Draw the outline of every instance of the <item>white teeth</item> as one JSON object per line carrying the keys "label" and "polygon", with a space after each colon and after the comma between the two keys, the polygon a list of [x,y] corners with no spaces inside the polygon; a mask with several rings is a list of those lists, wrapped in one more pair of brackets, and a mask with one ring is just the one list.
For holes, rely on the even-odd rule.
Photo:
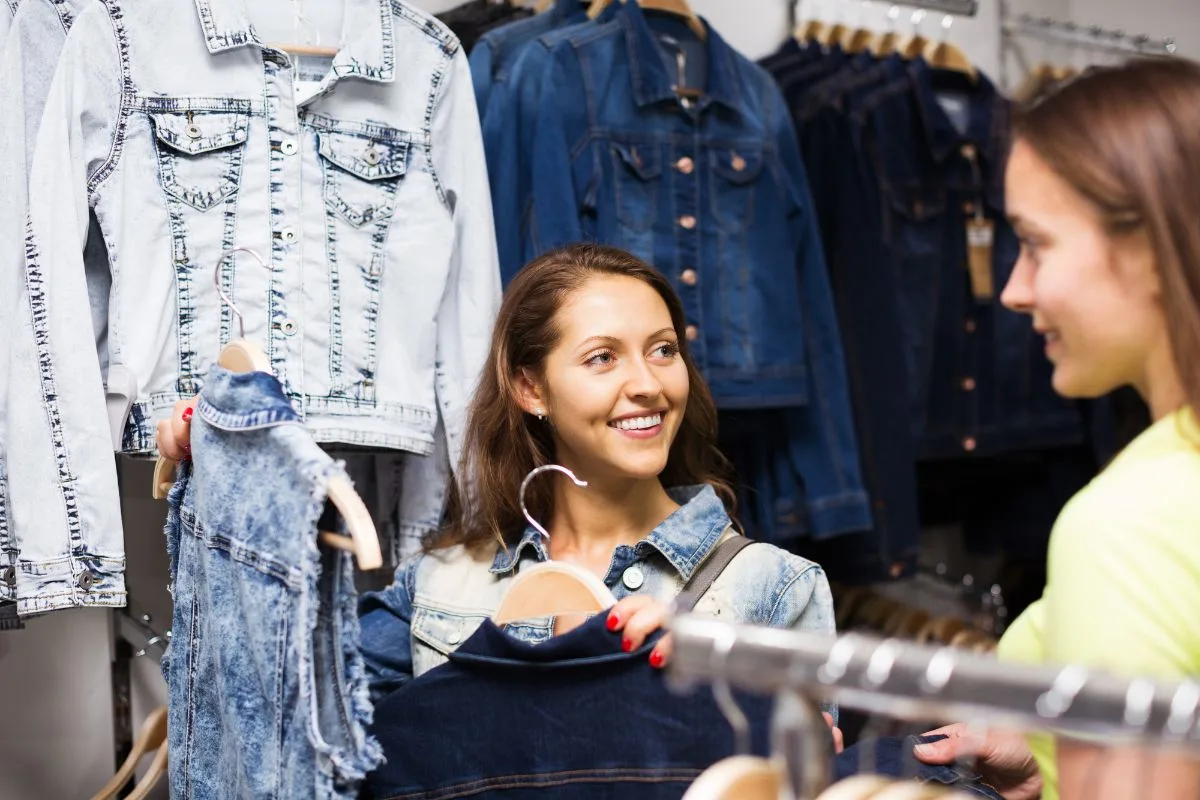
{"label": "white teeth", "polygon": [[662,414],[656,414],[651,416],[622,419],[609,424],[615,427],[625,430],[642,430],[654,427],[662,423]]}

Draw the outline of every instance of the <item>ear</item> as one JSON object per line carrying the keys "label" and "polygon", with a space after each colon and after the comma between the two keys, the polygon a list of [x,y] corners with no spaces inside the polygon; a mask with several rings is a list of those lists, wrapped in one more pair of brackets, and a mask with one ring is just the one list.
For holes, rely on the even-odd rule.
{"label": "ear", "polygon": [[518,403],[525,412],[534,416],[544,416],[548,413],[543,388],[527,368],[520,368],[514,376],[513,384],[516,390]]}

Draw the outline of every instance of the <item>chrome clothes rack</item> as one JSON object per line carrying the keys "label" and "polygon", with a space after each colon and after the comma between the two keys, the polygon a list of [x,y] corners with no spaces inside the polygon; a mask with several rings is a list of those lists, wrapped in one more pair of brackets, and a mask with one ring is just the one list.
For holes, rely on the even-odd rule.
{"label": "chrome clothes rack", "polygon": [[974,17],[978,12],[979,5],[978,0],[893,0],[890,5],[902,6],[961,17]]}
{"label": "chrome clothes rack", "polygon": [[1129,34],[1124,31],[1055,20],[1048,17],[1037,17],[1027,14],[1021,14],[1013,19],[1005,20],[1004,33],[1010,36],[1023,36],[1051,42],[1077,45],[1088,49],[1133,54],[1171,56],[1175,54],[1177,49],[1174,39],[1169,37],[1156,38],[1143,34]]}
{"label": "chrome clothes rack", "polygon": [[[935,648],[852,633],[833,638],[793,631],[732,624],[688,614],[672,621],[674,652],[667,672],[677,687],[722,680],[741,689],[766,693],[794,692],[851,707],[913,721],[936,719],[978,721],[1026,729],[1093,734],[1200,751],[1200,683],[1124,679],[1074,666],[1060,668],[999,662],[992,657],[947,648]],[[719,660],[712,658],[718,647],[723,653]]]}

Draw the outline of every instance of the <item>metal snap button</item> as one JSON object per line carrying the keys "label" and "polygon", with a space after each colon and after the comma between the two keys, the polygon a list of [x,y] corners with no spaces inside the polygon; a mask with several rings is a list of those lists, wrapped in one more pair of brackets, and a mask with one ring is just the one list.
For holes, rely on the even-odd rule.
{"label": "metal snap button", "polygon": [[453,630],[448,636],[446,641],[450,644],[458,644],[461,640],[461,632],[458,630]]}
{"label": "metal snap button", "polygon": [[739,172],[744,171],[747,165],[746,160],[737,153],[733,153],[731,159],[731,166],[734,171]]}
{"label": "metal snap button", "polygon": [[675,165],[678,172],[685,175],[691,174],[694,169],[694,162],[692,158],[685,156],[678,159]]}
{"label": "metal snap button", "polygon": [[79,587],[85,591],[89,590],[93,587],[95,580],[93,573],[89,570],[86,569],[78,575],[76,582]]}
{"label": "metal snap button", "polygon": [[187,136],[192,139],[199,139],[202,135],[202,131],[196,124],[189,124],[185,130]]}
{"label": "metal snap button", "polygon": [[698,282],[698,273],[692,269],[686,269],[681,273],[680,278],[682,283],[688,286],[695,286]]}
{"label": "metal snap button", "polygon": [[296,238],[296,232],[290,228],[285,228],[280,233],[280,238],[286,243],[293,243]]}
{"label": "metal snap button", "polygon": [[289,318],[282,321],[280,325],[280,329],[286,336],[293,336],[298,330],[298,324],[292,319]]}
{"label": "metal snap button", "polygon": [[372,166],[378,165],[380,162],[382,157],[379,151],[372,147],[365,151],[364,156],[366,163]]}
{"label": "metal snap button", "polygon": [[3,571],[3,582],[9,586],[15,586],[16,582],[16,572],[15,567],[9,566]]}
{"label": "metal snap button", "polygon": [[961,382],[961,386],[964,391],[969,392],[973,391],[976,387],[976,382],[974,378],[970,377],[965,377]]}
{"label": "metal snap button", "polygon": [[962,447],[964,451],[971,452],[977,448],[977,440],[973,437],[967,436],[962,441]]}
{"label": "metal snap button", "polygon": [[622,581],[629,590],[635,591],[642,587],[645,581],[645,575],[642,569],[637,565],[632,565],[623,572],[622,577]]}
{"label": "metal snap button", "polygon": [[679,218],[678,223],[680,226],[686,230],[691,230],[696,227],[697,221],[695,217],[691,215],[684,215]]}
{"label": "metal snap button", "polygon": [[280,148],[281,152],[285,155],[294,155],[298,150],[298,143],[293,139],[286,139],[281,143]]}
{"label": "metal snap button", "polygon": [[699,330],[697,326],[693,325],[688,325],[685,329],[685,335],[688,341],[695,341],[699,336]]}

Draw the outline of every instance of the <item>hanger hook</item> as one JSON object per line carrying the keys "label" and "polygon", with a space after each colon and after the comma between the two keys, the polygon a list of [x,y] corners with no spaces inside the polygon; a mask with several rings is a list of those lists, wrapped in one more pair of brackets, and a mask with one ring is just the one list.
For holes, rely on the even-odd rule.
{"label": "hanger hook", "polygon": [[267,261],[254,249],[242,246],[235,246],[222,252],[217,261],[214,273],[214,285],[221,300],[226,304],[237,319],[239,331],[239,338],[244,339],[245,335],[243,315],[234,302],[224,290],[221,284],[221,267],[224,261],[229,256],[241,252],[251,255],[265,269],[269,271],[271,268]]}
{"label": "hanger hook", "polygon": [[711,665],[714,678],[712,689],[716,701],[720,710],[733,730],[735,739],[735,752],[739,755],[749,755],[751,748],[749,722],[734,698],[727,674],[727,667],[729,655],[737,639],[737,633],[732,629],[722,629],[717,633],[711,656]]}
{"label": "hanger hook", "polygon": [[954,22],[954,17],[950,14],[945,14],[941,22],[942,32],[942,40],[945,41],[947,40]]}
{"label": "hanger hook", "polygon": [[535,468],[528,473],[522,482],[519,493],[519,502],[522,513],[531,526],[535,528],[545,539],[550,539],[547,531],[531,514],[526,506],[525,497],[527,488],[533,478],[547,471],[557,471],[567,475],[578,487],[587,487],[588,483],[577,478],[573,472],[567,468],[556,464],[547,464]]}

